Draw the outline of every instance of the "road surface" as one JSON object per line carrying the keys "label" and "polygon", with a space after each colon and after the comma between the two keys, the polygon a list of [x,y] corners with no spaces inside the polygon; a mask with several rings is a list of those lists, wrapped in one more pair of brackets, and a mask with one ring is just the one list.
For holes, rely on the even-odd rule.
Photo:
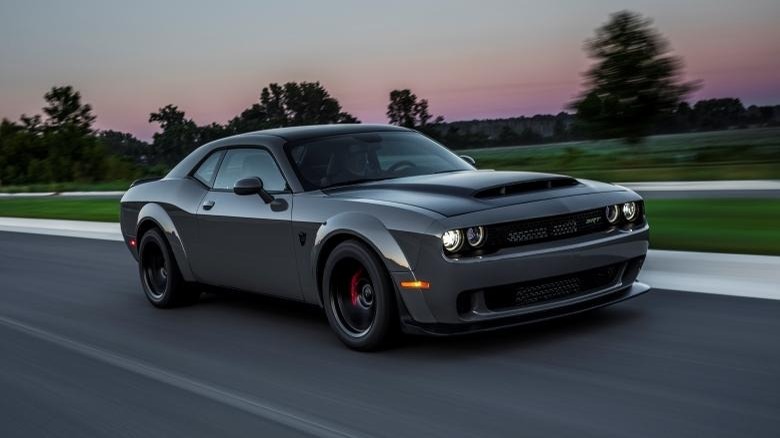
{"label": "road surface", "polygon": [[780,301],[660,290],[612,307],[571,318],[494,333],[454,338],[409,338],[405,345],[383,353],[361,354],[345,349],[330,332],[325,319],[315,307],[241,294],[206,295],[199,305],[175,310],[157,310],[148,304],[139,288],[135,264],[121,242],[0,232],[0,436],[378,436],[473,437],[528,436],[776,436],[780,428]]}

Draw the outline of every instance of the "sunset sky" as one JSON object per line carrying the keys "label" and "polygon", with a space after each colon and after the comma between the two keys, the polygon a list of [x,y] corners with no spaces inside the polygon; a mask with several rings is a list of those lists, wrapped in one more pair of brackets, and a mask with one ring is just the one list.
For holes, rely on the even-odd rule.
{"label": "sunset sky", "polygon": [[384,122],[388,91],[407,87],[430,101],[432,112],[450,121],[559,112],[580,90],[581,74],[588,65],[581,45],[611,13],[625,8],[650,16],[678,54],[684,58],[687,78],[703,80],[704,86],[693,98],[734,96],[749,104],[780,104],[780,0],[684,0],[458,1],[292,1],[154,1],[72,0],[68,1],[0,0],[0,116],[15,120],[23,113],[38,113],[43,105],[42,95],[53,85],[73,84],[98,115],[98,128],[123,130],[148,140],[157,127],[147,122],[149,113],[166,104],[176,104],[199,123],[224,122],[257,100],[262,87],[271,82],[320,81],[351,112],[365,122]]}

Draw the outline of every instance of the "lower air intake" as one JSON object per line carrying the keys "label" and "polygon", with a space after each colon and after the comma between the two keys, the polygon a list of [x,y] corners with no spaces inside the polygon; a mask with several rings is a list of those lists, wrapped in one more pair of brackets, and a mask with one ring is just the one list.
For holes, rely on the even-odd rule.
{"label": "lower air intake", "polygon": [[620,263],[577,273],[491,288],[484,291],[485,305],[492,310],[530,306],[547,303],[570,298],[607,288],[617,283],[618,277],[624,269],[626,263]]}

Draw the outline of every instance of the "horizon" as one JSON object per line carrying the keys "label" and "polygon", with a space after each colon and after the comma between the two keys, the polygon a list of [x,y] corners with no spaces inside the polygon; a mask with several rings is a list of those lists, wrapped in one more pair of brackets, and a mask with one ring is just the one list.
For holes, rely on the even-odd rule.
{"label": "horizon", "polygon": [[430,102],[431,112],[450,121],[557,114],[580,92],[588,61],[581,46],[612,12],[628,8],[654,20],[654,25],[669,42],[674,53],[683,58],[685,78],[703,81],[703,87],[689,97],[688,101],[720,97],[739,97],[745,105],[780,104],[780,3],[764,0],[741,4],[695,0],[681,4],[638,0],[622,2],[603,0],[585,5],[572,1],[568,6],[500,1],[472,5],[466,2],[428,2],[421,6],[407,0],[382,8],[351,0],[340,2],[341,9],[313,2],[304,6],[278,3],[263,6],[247,2],[231,2],[234,6],[172,2],[159,6],[147,0],[133,4],[81,1],[43,6],[40,2],[4,1],[0,7],[0,37],[8,43],[0,48],[0,117],[18,121],[20,114],[39,114],[44,103],[43,95],[52,85],[73,85],[98,118],[94,127],[128,132],[147,141],[158,128],[147,121],[150,113],[168,104],[176,105],[199,124],[224,123],[258,100],[261,89],[272,82],[319,81],[342,106],[365,123],[388,123],[385,115],[389,91],[406,87]]}

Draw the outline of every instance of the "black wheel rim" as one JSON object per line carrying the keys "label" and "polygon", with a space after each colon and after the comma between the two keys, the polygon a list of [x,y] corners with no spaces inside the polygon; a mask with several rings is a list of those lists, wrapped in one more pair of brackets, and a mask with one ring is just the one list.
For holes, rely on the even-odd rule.
{"label": "black wheel rim", "polygon": [[142,257],[142,264],[144,281],[150,294],[153,298],[158,299],[162,298],[167,288],[168,282],[168,270],[165,259],[163,255],[162,250],[156,243],[150,242],[144,246]]}
{"label": "black wheel rim", "polygon": [[339,324],[344,331],[351,336],[356,337],[362,336],[369,332],[373,326],[376,312],[376,294],[374,286],[366,269],[356,260],[348,259],[337,266],[331,281],[331,304]]}

